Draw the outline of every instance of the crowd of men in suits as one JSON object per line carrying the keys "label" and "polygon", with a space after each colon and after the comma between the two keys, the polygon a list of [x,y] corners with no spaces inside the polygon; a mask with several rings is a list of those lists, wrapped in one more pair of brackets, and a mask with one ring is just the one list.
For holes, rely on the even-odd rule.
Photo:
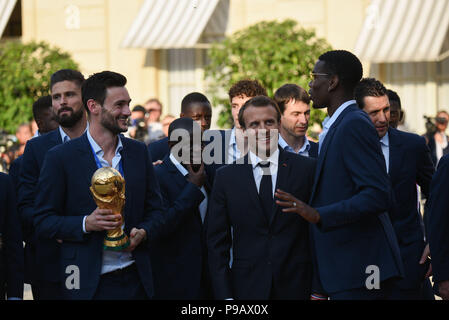
{"label": "crowd of men in suits", "polygon": [[[29,141],[22,156],[8,175],[0,174],[1,295],[13,299],[22,299],[24,282],[31,284],[34,299],[138,300],[143,299],[330,300],[434,300],[434,293],[449,300],[449,214],[449,157],[441,158],[436,172],[424,137],[398,130],[389,124],[393,101],[383,84],[372,78],[362,79],[363,70],[359,59],[348,51],[336,50],[323,53],[314,65],[308,92],[295,84],[282,85],[271,99],[257,80],[243,80],[231,85],[229,95],[234,123],[232,130],[210,131],[212,108],[207,97],[197,92],[186,95],[182,102],[180,117],[171,123],[168,137],[148,145],[122,136],[127,131],[131,100],[124,75],[109,71],[95,73],[87,79],[78,71],[65,69],[55,72],[50,79],[51,105],[59,127],[38,126],[41,134]],[[120,172],[126,183],[123,216],[111,210],[98,208],[89,189],[94,172],[101,167],[112,167]],[[314,108],[327,108],[327,115],[317,144],[306,137],[312,101]],[[123,250],[106,250],[103,244],[106,232],[123,226],[130,245]],[[420,211],[418,185],[427,199],[424,219]],[[428,279],[433,274],[434,288]]]}

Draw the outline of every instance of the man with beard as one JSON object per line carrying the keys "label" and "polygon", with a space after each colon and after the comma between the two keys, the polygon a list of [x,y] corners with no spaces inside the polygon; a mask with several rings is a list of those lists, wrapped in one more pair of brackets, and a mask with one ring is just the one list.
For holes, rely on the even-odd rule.
{"label": "man with beard", "polygon": [[[147,241],[153,240],[165,232],[165,220],[162,215],[162,204],[159,187],[150,158],[147,147],[144,143],[123,137],[120,133],[128,130],[128,119],[131,113],[129,106],[131,100],[125,86],[127,81],[123,75],[109,71],[93,74],[82,86],[83,103],[89,114],[89,128],[83,136],[56,147],[49,151],[42,167],[35,204],[35,228],[39,237],[61,242],[61,254],[57,264],[58,276],[65,285],[62,289],[62,297],[66,299],[94,299],[103,300],[146,299],[153,296],[152,273]],[[123,210],[123,220],[120,213],[98,208],[90,189],[92,178],[97,169],[108,166],[120,172],[125,181],[125,204]],[[105,246],[106,231],[122,227],[129,240],[129,245],[124,244],[113,248]]]}
{"label": "man with beard", "polygon": [[87,118],[83,106],[81,94],[81,87],[85,77],[78,71],[67,69],[63,69],[56,72],[51,76],[50,83],[52,106],[56,120],[59,124],[59,128],[48,133],[32,139],[27,143],[23,157],[19,178],[18,195],[18,207],[22,225],[24,240],[26,244],[25,251],[25,267],[26,281],[32,285],[33,298],[37,300],[42,299],[60,299],[60,284],[57,275],[57,267],[60,244],[55,240],[37,239],[33,225],[34,209],[34,203],[40,171],[47,151],[55,146],[80,136],[86,130]]}
{"label": "man with beard", "polygon": [[[308,202],[312,187],[316,161],[278,148],[278,132],[281,115],[276,102],[266,96],[256,96],[245,103],[240,110],[238,120],[248,139],[248,152],[244,158],[244,164],[240,164],[236,161],[217,170],[209,207],[206,230],[207,234],[208,258],[214,295],[216,299],[258,300],[263,299],[310,299],[313,272],[309,244],[308,222],[298,215],[289,211],[294,207],[293,201],[288,203],[289,209],[284,209],[273,201],[275,196],[291,195]],[[233,263],[229,265],[231,246]],[[233,237],[230,236],[233,227]]]}
{"label": "man with beard", "polygon": [[318,144],[307,139],[306,135],[308,127],[308,123],[310,118],[310,97],[304,89],[295,84],[285,84],[277,90],[274,95],[274,98],[278,105],[282,114],[281,121],[279,141],[279,145],[285,150],[291,152],[304,156],[309,156],[315,158],[318,156]]}

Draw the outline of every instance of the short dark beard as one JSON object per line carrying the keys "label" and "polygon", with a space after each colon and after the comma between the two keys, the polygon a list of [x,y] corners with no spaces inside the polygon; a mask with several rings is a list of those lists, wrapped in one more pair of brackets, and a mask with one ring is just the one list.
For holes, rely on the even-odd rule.
{"label": "short dark beard", "polygon": [[[65,128],[71,128],[73,127],[82,119],[83,115],[84,109],[80,109],[77,111],[73,111],[74,110],[70,108],[60,109],[57,115],[55,115],[55,119],[60,125],[61,126]],[[62,110],[70,110],[68,109],[72,110],[72,115],[68,116],[60,117],[59,114]]]}
{"label": "short dark beard", "polygon": [[122,132],[126,132],[127,130],[120,127],[117,122],[117,119],[115,118],[107,111],[102,107],[100,123],[105,128],[115,135],[117,135],[121,133]]}

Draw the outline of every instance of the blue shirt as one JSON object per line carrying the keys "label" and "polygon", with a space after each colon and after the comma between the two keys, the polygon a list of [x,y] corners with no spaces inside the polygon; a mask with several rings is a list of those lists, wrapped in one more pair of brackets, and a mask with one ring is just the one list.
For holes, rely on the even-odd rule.
{"label": "blue shirt", "polygon": [[383,153],[386,165],[387,173],[389,172],[389,138],[388,131],[385,136],[380,140],[382,152]]}
{"label": "blue shirt", "polygon": [[293,148],[288,145],[287,143],[279,133],[278,145],[279,144],[283,150],[294,153],[304,156],[308,157],[309,155],[309,151],[311,146],[309,141],[305,135],[304,137],[304,141],[303,145],[299,150],[298,152],[295,152]]}
{"label": "blue shirt", "polygon": [[[103,274],[127,267],[134,263],[134,261],[132,258],[132,253],[123,251],[115,251],[103,250],[103,254],[101,274]],[[110,167],[109,163],[104,159],[104,152],[101,148],[95,141],[90,134],[89,130],[87,130],[87,137],[91,146],[93,150],[97,156],[100,162],[103,167]],[[123,148],[123,146],[120,137],[118,136],[118,141],[114,156],[112,160],[112,168],[119,170],[119,165],[121,160],[121,156],[120,152]],[[85,222],[86,216],[83,221],[83,230],[85,233]],[[125,227],[123,223],[122,228]]]}
{"label": "blue shirt", "polygon": [[322,124],[323,125],[323,129],[321,133],[319,135],[319,146],[318,153],[320,153],[321,147],[323,144],[328,131],[333,124],[337,119],[339,116],[349,105],[356,104],[356,100],[351,100],[344,103],[338,108],[337,109],[332,116],[332,117],[327,116],[324,120]]}

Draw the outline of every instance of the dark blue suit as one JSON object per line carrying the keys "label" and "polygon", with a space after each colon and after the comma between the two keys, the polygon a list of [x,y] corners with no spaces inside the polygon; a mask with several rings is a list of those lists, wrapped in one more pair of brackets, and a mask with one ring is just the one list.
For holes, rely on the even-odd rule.
{"label": "dark blue suit", "polygon": [[23,298],[24,280],[23,274],[24,270],[23,248],[22,241],[22,234],[20,226],[20,222],[17,211],[15,190],[11,178],[4,173],[0,173],[0,263],[0,300],[5,299],[5,295],[9,298],[13,297],[18,298]]}
{"label": "dark blue suit", "polygon": [[166,137],[159,140],[153,142],[148,145],[148,149],[150,153],[152,161],[154,162],[159,160],[163,160],[165,156],[170,153],[169,152],[168,137]]}
{"label": "dark blue suit", "polygon": [[422,265],[419,264],[425,246],[423,225],[422,218],[417,206],[417,196],[416,183],[420,186],[423,194],[428,197],[432,177],[434,169],[429,150],[423,137],[414,134],[403,132],[390,127],[388,131],[389,139],[389,173],[394,195],[394,205],[388,212],[397,237],[405,272],[405,277],[397,283],[399,290],[397,298],[404,299],[428,299],[433,298],[429,280],[423,280],[429,264]]}
{"label": "dark blue suit", "polygon": [[309,153],[309,157],[316,158],[318,158],[318,143],[314,142],[310,140],[309,139],[310,146]]}
{"label": "dark blue suit", "polygon": [[[86,132],[81,137],[54,148],[47,153],[40,175],[35,207],[35,227],[39,238],[45,238],[53,240],[62,239],[61,254],[57,267],[60,280],[64,283],[67,276],[65,272],[67,267],[71,265],[77,265],[80,271],[80,289],[72,290],[63,287],[63,297],[70,299],[93,299],[99,283],[102,265],[103,243],[105,232],[93,232],[85,234],[82,227],[84,216],[91,214],[97,207],[90,192],[91,178],[97,167]],[[147,241],[151,241],[158,236],[163,230],[162,206],[159,187],[147,148],[143,143],[121,137],[123,148],[121,152],[126,188],[125,194],[126,200],[124,211],[125,227],[125,233],[129,235],[130,230],[135,227],[145,229],[148,237]],[[151,266],[147,243],[143,241],[132,253],[140,276],[140,280],[148,297],[153,297],[153,283],[151,273]]]}
{"label": "dark blue suit", "polygon": [[[308,223],[296,213],[285,213],[274,202],[270,219],[264,213],[255,182],[252,165],[248,163],[248,156],[245,156],[245,164],[230,164],[217,170],[207,216],[207,239],[209,264],[215,299],[229,298],[240,299],[309,299],[313,274],[309,242]],[[316,161],[287,152],[280,150],[276,187],[295,196],[306,203],[310,195]],[[232,268],[229,267],[231,245],[233,256]],[[231,239],[231,226],[233,230],[233,239]]]}
{"label": "dark blue suit", "polygon": [[[155,172],[159,182],[166,215],[171,215],[175,214],[179,216],[175,223],[172,233],[159,241],[153,242],[150,246],[155,292],[155,299],[167,299],[186,300],[211,298],[208,280],[207,255],[205,240],[204,228],[198,207],[205,197],[199,188],[187,180],[174,165],[167,154],[162,164],[155,167]],[[206,193],[208,188],[205,185]]]}
{"label": "dark blue suit", "polygon": [[18,206],[24,235],[25,247],[25,274],[26,282],[33,285],[33,291],[34,299],[57,299],[59,296],[58,288],[59,284],[58,270],[59,249],[60,245],[54,240],[42,239],[38,241],[36,239],[33,225],[34,209],[34,202],[36,197],[38,180],[44,159],[47,151],[63,142],[58,128],[46,134],[34,138],[28,141],[24,151],[19,179],[18,198]]}
{"label": "dark blue suit", "polygon": [[8,174],[11,178],[12,180],[16,191],[18,190],[19,182],[19,178],[21,166],[22,164],[23,156],[21,155],[12,162],[9,169]]}
{"label": "dark blue suit", "polygon": [[430,197],[428,201],[428,216],[427,235],[430,247],[432,260],[433,276],[433,280],[436,285],[440,282],[449,280],[449,213],[449,155],[445,155],[440,159],[437,170],[433,177],[431,184]]}
{"label": "dark blue suit", "polygon": [[[326,135],[319,155],[313,191],[311,198],[311,204],[319,213],[321,217],[320,223],[311,227],[315,257],[315,262],[319,271],[319,280],[325,292],[332,298],[340,299],[335,294],[349,291],[352,289],[363,288],[370,273],[366,274],[366,268],[372,264],[380,268],[380,281],[400,276],[402,272],[402,265],[396,237],[390,220],[386,212],[390,205],[390,185],[377,133],[367,114],[353,104],[344,110],[330,128]],[[365,298],[351,293],[343,299]]]}

